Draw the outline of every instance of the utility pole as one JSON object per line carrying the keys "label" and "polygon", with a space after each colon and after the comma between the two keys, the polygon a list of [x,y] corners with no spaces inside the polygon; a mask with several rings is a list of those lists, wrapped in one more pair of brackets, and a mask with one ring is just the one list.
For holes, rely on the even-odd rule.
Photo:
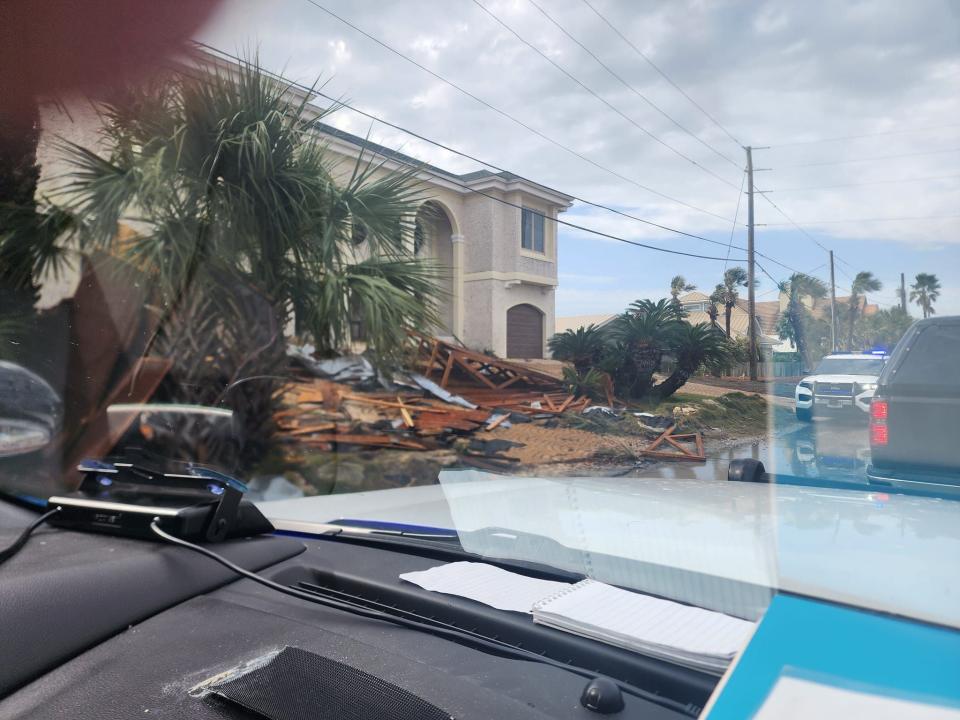
{"label": "utility pole", "polygon": [[749,374],[751,382],[758,379],[755,298],[754,212],[754,172],[752,156],[752,146],[745,147],[747,164],[748,208],[748,300],[749,364]]}
{"label": "utility pole", "polygon": [[905,285],[905,277],[904,273],[900,273],[900,284],[901,306],[902,309],[905,313],[907,310],[907,299]]}
{"label": "utility pole", "polygon": [[829,251],[830,272],[831,294],[831,352],[837,352],[836,331],[836,300],[835,283],[834,260],[834,255],[832,250]]}

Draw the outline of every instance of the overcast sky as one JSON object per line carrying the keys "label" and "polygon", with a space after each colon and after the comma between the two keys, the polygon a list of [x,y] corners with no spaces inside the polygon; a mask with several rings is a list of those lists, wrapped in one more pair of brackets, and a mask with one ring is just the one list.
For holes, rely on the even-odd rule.
{"label": "overcast sky", "polygon": [[[757,197],[757,250],[784,264],[827,279],[826,254],[813,239],[836,252],[838,295],[858,270],[872,270],[885,285],[872,299],[885,307],[895,302],[900,273],[935,272],[944,285],[938,313],[960,313],[960,3],[954,0],[723,2],[716,0],[589,0],[592,6],[719,124],[715,124],[581,0],[420,0],[397,2],[315,0],[325,8],[554,141],[544,139],[402,59],[305,0],[228,0],[198,38],[230,52],[258,45],[262,64],[300,82],[326,81],[325,92],[390,121],[559,190],[719,242],[721,246],[668,233],[624,217],[576,204],[564,218],[614,235],[692,253],[727,257],[727,243],[745,247],[745,227],[733,224],[743,174],[744,144],[772,146],[755,154],[756,185],[807,232],[803,235],[769,204]],[[677,272],[708,292],[721,278],[725,262],[666,255],[561,227],[557,315],[617,312],[637,297],[662,297]],[[453,171],[477,170],[477,165],[342,109],[330,122]],[[486,13],[479,3],[583,85],[578,84]],[[775,299],[774,282],[761,275],[758,299]],[[761,264],[779,281],[791,272],[761,257]],[[620,81],[558,28],[558,24],[620,77]],[[746,198],[739,208],[739,223],[746,219]],[[745,256],[734,246],[731,265]],[[882,222],[874,218],[916,218]]]}

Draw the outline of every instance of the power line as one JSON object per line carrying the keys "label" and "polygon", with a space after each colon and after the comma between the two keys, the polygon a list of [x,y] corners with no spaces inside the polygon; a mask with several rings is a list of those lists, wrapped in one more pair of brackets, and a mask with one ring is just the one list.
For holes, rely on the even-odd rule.
{"label": "power line", "polygon": [[[440,172],[423,163],[412,158],[408,159],[389,148],[384,148],[396,154],[388,156],[371,149],[371,153],[396,162],[409,168],[458,185],[465,190],[485,197],[501,204],[523,210],[523,205],[505,200],[470,186],[455,176]],[[663,253],[708,260],[727,261],[727,258],[680,251],[631,240],[562,219],[543,216],[545,220],[604,238]],[[286,79],[273,73],[266,73],[273,77],[308,93],[330,99],[328,96],[304,85]],[[644,222],[689,237],[723,245],[721,242],[695,235],[637,218],[633,218]],[[195,43],[211,50],[242,63],[242,60],[236,56],[204,43]],[[358,110],[359,113],[375,121],[381,121],[375,116]],[[456,153],[455,150],[423,138],[426,141]],[[405,132],[403,128],[384,121],[385,124]],[[334,101],[347,108],[354,109],[345,103]],[[516,174],[517,178],[539,185]],[[411,131],[411,135],[419,137]]]}
{"label": "power line", "polygon": [[[806,220],[802,222],[807,225],[836,224],[845,224],[863,222],[915,221],[928,221],[960,218],[960,215],[945,215],[941,216],[913,216],[891,217],[858,218],[848,219],[820,220]],[[764,223],[768,226],[774,226],[795,225],[793,221],[786,223]]]}
{"label": "power line", "polygon": [[674,118],[662,109],[604,62],[583,43],[575,37],[534,0],[527,0],[535,8],[550,22],[566,36],[576,44],[613,77],[677,127],[709,150],[735,167],[742,170],[740,165],[681,124]]}
{"label": "power line", "polygon": [[943,180],[960,178],[960,175],[941,175],[916,178],[904,178],[884,179],[872,181],[853,183],[847,183],[830,185],[777,188],[766,190],[762,192],[773,193],[794,192],[814,190],[842,188],[847,187],[856,187],[887,184],[902,184],[919,182]]}
{"label": "power line", "polygon": [[768,145],[772,148],[777,148],[799,146],[841,141],[901,134],[906,134],[927,132],[960,127],[960,124],[946,124],[948,125],[926,127],[922,128],[911,128],[871,133],[860,134],[817,139],[813,140],[787,142]]}
{"label": "power line", "polygon": [[[742,198],[744,194],[743,191],[743,187],[746,181],[746,173],[744,173],[739,193],[734,217],[727,248],[727,257],[729,260],[730,251],[732,244],[733,238],[737,224],[737,221]],[[728,262],[724,262],[724,269],[726,272]],[[753,254],[758,254],[755,250]]]}
{"label": "power line", "polygon": [[960,148],[923,151],[918,152],[897,154],[864,158],[856,158],[822,162],[781,165],[779,167],[784,168],[818,167],[861,162],[869,162],[900,158],[960,152]]}
{"label": "power line", "polygon": [[607,100],[526,39],[478,0],[471,1],[517,39],[540,56],[569,79],[600,102],[653,140],[669,150],[679,157],[721,182],[732,187],[737,186],[655,135]]}
{"label": "power line", "polygon": [[596,15],[638,55],[672,86],[679,92],[730,139],[738,146],[742,148],[742,144],[712,115],[698,103],[678,85],[674,81],[631,41],[611,22],[602,14],[587,0],[583,0],[584,4]]}
{"label": "power line", "polygon": [[[441,149],[502,173],[509,173],[517,178],[536,185],[545,186],[537,182],[516,174],[492,163],[443,143],[431,139],[414,131],[386,120],[378,116],[360,109],[344,101],[336,99],[318,90],[282,77],[265,70],[261,70],[276,79],[316,96],[321,97],[371,120],[420,140]],[[571,195],[574,200],[583,204],[616,214],[647,225],[683,236],[726,247],[728,244],[699,235],[681,230],[645,219],[607,205]],[[205,43],[198,42],[194,44],[237,62],[244,62],[237,56]],[[434,176],[449,180],[447,174],[439,175],[431,172]],[[767,257],[772,263],[781,264],[777,260]],[[421,167],[422,171],[430,173],[429,169]],[[731,246],[739,250],[746,250],[739,246]]]}
{"label": "power line", "polygon": [[305,0],[310,4],[397,56],[468,97],[551,144],[609,174],[648,192],[669,201],[722,220],[729,223],[728,218],[696,206],[656,190],[618,172],[576,151],[533,127],[511,114],[495,106],[457,84],[451,81],[406,55],[385,42],[367,32],[313,0]]}

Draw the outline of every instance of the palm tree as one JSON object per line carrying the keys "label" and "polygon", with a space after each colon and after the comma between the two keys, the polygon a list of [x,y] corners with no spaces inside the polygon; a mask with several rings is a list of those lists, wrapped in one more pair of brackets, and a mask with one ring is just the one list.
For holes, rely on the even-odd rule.
{"label": "palm tree", "polygon": [[882,284],[870,271],[860,271],[854,278],[848,303],[848,311],[847,350],[853,349],[855,327],[861,308],[861,299],[867,292],[876,292],[882,289]]}
{"label": "palm tree", "polygon": [[747,287],[748,277],[747,271],[743,268],[738,266],[725,270],[722,288],[722,300],[725,311],[725,333],[728,338],[731,334],[731,320],[732,310],[736,305],[736,303],[739,298],[737,287]]}
{"label": "palm tree", "polygon": [[693,325],[686,323],[680,323],[671,330],[668,342],[670,350],[677,359],[677,364],[672,374],[652,389],[659,399],[663,399],[675,393],[703,364],[720,364],[728,360],[730,352],[728,339],[718,327],[704,323]]}
{"label": "palm tree", "polygon": [[718,305],[724,304],[724,285],[718,283],[713,292],[709,297],[709,303],[707,309],[707,313],[710,319],[712,325],[719,327],[717,322],[718,318]]}
{"label": "palm tree", "polygon": [[914,320],[905,310],[898,306],[887,309],[883,309],[874,314],[864,318],[862,331],[864,340],[868,345],[881,346],[892,349],[904,334]]}
{"label": "palm tree", "polygon": [[[80,249],[99,248],[118,254],[148,277],[154,288],[160,328],[152,348],[175,359],[173,372],[191,380],[172,384],[171,400],[208,404],[235,403],[246,428],[268,429],[279,389],[275,379],[244,383],[228,396],[223,393],[240,379],[272,374],[286,356],[283,332],[295,310],[298,328],[324,352],[333,352],[350,342],[351,321],[362,320],[369,343],[382,358],[393,358],[405,345],[404,327],[426,327],[436,323],[436,269],[411,256],[396,227],[412,232],[412,220],[423,197],[411,173],[391,173],[361,157],[340,182],[335,182],[331,163],[316,129],[325,114],[291,99],[290,88],[261,71],[256,62],[242,61],[230,73],[211,67],[175,75],[163,85],[132,88],[105,106],[102,145],[97,151],[64,141],[63,150],[73,169],[72,180],[55,199],[62,210],[79,219],[75,237]],[[135,235],[121,243],[116,238],[119,224],[136,229]],[[353,242],[353,227],[360,224],[367,230],[361,246]],[[206,383],[193,381],[199,368],[210,368]]]}
{"label": "palm tree", "polygon": [[670,292],[672,300],[675,304],[679,304],[679,295],[682,293],[689,292],[696,289],[695,285],[687,282],[685,278],[681,275],[676,275],[671,279]]}
{"label": "palm tree", "polygon": [[548,341],[548,346],[554,359],[571,362],[579,373],[585,372],[599,361],[603,351],[605,343],[603,331],[593,323],[585,327],[580,327],[575,330],[570,329],[552,336]]}
{"label": "palm tree", "polygon": [[923,314],[923,319],[935,314],[933,304],[938,298],[941,287],[938,279],[935,274],[923,273],[916,274],[915,283],[911,285],[910,302],[915,302],[921,307]]}
{"label": "palm tree", "polygon": [[826,297],[827,289],[824,283],[817,278],[801,273],[794,273],[789,280],[779,283],[780,292],[788,295],[788,302],[786,311],[781,319],[778,329],[781,339],[789,339],[794,343],[801,358],[809,364],[811,359],[808,355],[808,346],[806,328],[810,321],[809,314],[802,301],[805,296],[815,300]]}

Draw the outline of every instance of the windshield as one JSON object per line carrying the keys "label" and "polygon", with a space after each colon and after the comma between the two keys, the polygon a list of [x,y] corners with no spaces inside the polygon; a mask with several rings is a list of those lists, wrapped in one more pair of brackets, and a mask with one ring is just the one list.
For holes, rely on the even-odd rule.
{"label": "windshield", "polygon": [[886,360],[880,359],[833,358],[824,358],[816,367],[814,374],[819,375],[833,374],[842,375],[862,375],[879,376],[883,369]]}
{"label": "windshield", "polygon": [[[245,3],[211,0],[174,30],[140,28],[136,48],[87,35],[59,54],[37,48],[0,68],[8,87],[0,111],[0,491],[30,503],[78,489],[81,460],[193,463],[236,477],[279,530],[312,533],[326,524],[455,542],[478,557],[508,557],[755,618],[780,588],[948,622],[960,515],[956,331],[936,324],[960,313],[960,125],[960,49],[955,8],[939,3],[775,4],[483,1]],[[878,376],[886,360],[837,355],[890,352],[891,382],[804,380],[809,374]],[[916,322],[938,330],[900,341]]]}

